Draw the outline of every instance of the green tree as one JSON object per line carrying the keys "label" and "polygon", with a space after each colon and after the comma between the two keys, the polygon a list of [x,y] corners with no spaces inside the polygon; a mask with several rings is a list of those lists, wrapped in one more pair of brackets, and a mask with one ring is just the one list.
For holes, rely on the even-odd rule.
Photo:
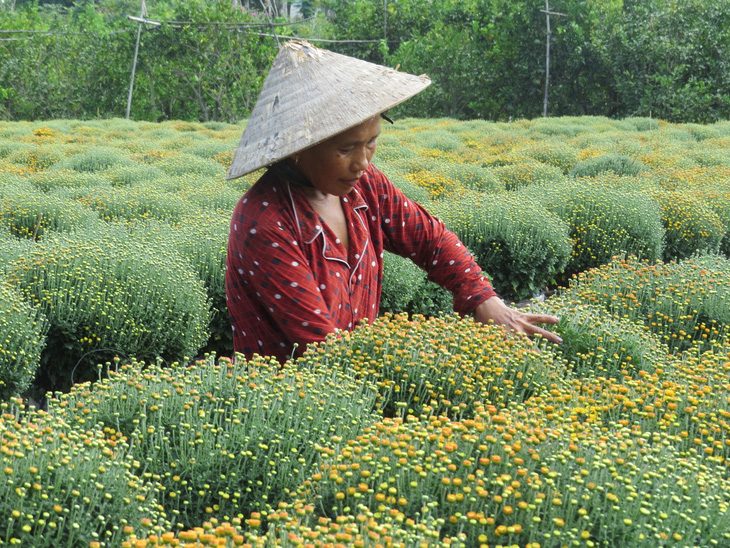
{"label": "green tree", "polygon": [[[359,40],[359,43],[333,43],[326,46],[331,50],[373,62],[383,63],[383,54],[377,43],[384,38],[383,15],[384,3],[359,0],[352,1],[346,0],[323,0],[323,6],[327,17],[332,26],[334,39],[340,40],[344,39]],[[409,5],[412,2],[404,2]]]}
{"label": "green tree", "polygon": [[[608,19],[620,11],[623,0],[551,0],[550,5],[551,9],[564,15],[551,18],[552,37],[551,46],[551,68],[549,94],[548,115],[610,115],[615,109],[616,94],[612,79],[612,73],[594,42],[595,33],[604,27]],[[543,36],[542,48],[544,52],[545,40]],[[542,15],[542,25],[545,26],[544,15]]]}
{"label": "green tree", "polygon": [[[396,115],[491,119],[502,120],[539,117],[543,111],[546,33],[544,0],[301,0],[276,3],[277,22],[287,22],[287,9],[295,3],[306,17],[315,12],[320,16],[298,27],[277,26],[277,33],[333,39],[322,47],[417,74],[429,74],[434,83],[422,94],[396,108]],[[677,122],[711,122],[730,117],[730,3],[698,0],[551,0],[550,9],[563,15],[552,17],[551,64],[548,115],[651,116]],[[125,111],[137,26],[125,16],[139,13],[137,0],[81,0],[71,3],[16,0],[13,9],[0,9],[0,29],[45,31],[8,35],[16,39],[0,41],[0,117],[10,119],[118,117]],[[160,27],[145,26],[140,46],[132,106],[132,118],[151,120],[176,119],[236,121],[249,113],[278,46],[272,38],[254,34],[266,34],[270,19],[261,1],[199,0],[148,0],[150,18],[166,22]]]}
{"label": "green tree", "polygon": [[[387,3],[387,14],[383,14],[386,4],[378,2],[329,0],[325,3],[338,38],[381,40],[379,44],[334,45],[339,51],[392,66],[400,65],[402,70],[430,75],[434,83],[429,89],[401,107],[400,111],[409,115],[501,119],[539,116],[542,111],[545,70],[545,27],[544,4],[537,0],[465,0],[458,2],[442,0],[416,0]],[[574,113],[576,102],[584,112],[591,112],[593,103],[606,103],[603,71],[597,70],[596,57],[590,46],[591,26],[599,19],[595,11],[602,5],[573,0],[563,1],[570,25],[559,26],[554,38],[556,55],[552,80],[552,110],[555,114]]]}
{"label": "green tree", "polygon": [[[12,12],[0,12],[0,29],[45,31],[12,35],[19,39],[0,42],[0,117],[7,119],[94,118],[123,116],[125,112],[136,39],[137,24],[127,19],[129,2],[108,0],[97,7],[92,2],[80,3],[72,7],[27,5]],[[175,119],[210,121],[235,121],[246,116],[254,103],[267,69],[276,52],[275,41],[251,33],[264,30],[256,26],[264,21],[247,10],[236,9],[225,0],[184,2],[176,0],[158,4],[155,8],[159,19],[189,23],[166,23],[159,27],[145,26],[140,45],[131,112],[131,118],[150,120]]]}
{"label": "green tree", "polygon": [[443,115],[464,118],[504,119],[536,116],[540,111],[542,96],[542,83],[544,52],[540,45],[544,29],[541,25],[540,13],[532,1],[482,0],[470,0],[458,3],[442,2],[439,9],[440,19],[420,18],[421,29],[428,23],[429,27],[421,36],[414,36],[404,41],[388,57],[390,66],[399,63],[406,71],[429,74],[435,84],[403,107],[412,115]]}
{"label": "green tree", "polygon": [[57,7],[40,7],[34,4],[26,9],[17,9],[11,14],[5,13],[0,20],[0,27],[7,29],[46,31],[31,33],[26,32],[11,35],[17,40],[0,42],[0,88],[11,90],[0,104],[0,112],[8,119],[83,118],[103,116],[118,116],[123,113],[124,81],[128,79],[129,41],[123,33],[115,33],[91,5],[67,10]]}
{"label": "green tree", "polygon": [[730,108],[730,3],[695,0],[625,0],[623,9],[606,14],[604,24],[595,28],[594,41],[602,61],[610,70],[612,84],[616,98],[616,104],[609,114],[619,116],[648,115],[676,122],[685,121],[710,122],[728,118]]}
{"label": "green tree", "polygon": [[315,14],[317,1],[313,0],[300,0],[294,3],[298,8],[302,16],[306,18],[313,16]]}
{"label": "green tree", "polygon": [[171,24],[165,23],[158,30],[146,34],[140,49],[138,64],[138,79],[135,83],[133,110],[138,118],[153,119],[197,119],[203,121],[236,121],[252,108],[262,84],[266,71],[277,51],[274,41],[251,34],[251,25],[257,22],[249,12],[234,9],[229,1],[208,2],[197,0],[177,4],[175,18],[183,23]]}

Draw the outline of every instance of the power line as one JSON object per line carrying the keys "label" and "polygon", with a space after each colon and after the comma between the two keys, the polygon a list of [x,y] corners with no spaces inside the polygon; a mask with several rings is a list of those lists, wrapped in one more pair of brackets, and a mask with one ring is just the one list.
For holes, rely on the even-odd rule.
{"label": "power line", "polygon": [[[199,22],[189,21],[159,20],[128,15],[127,18],[136,22],[140,22],[156,26],[160,26],[166,24],[174,28],[179,28],[187,26],[204,27],[216,26],[219,27],[227,27],[233,29],[282,27],[299,25],[314,19],[314,17],[307,18],[291,22],[280,23],[268,22],[257,23],[235,22]],[[103,32],[78,32],[47,30],[34,30],[14,29],[10,30],[2,29],[0,34],[44,34],[48,35],[67,34],[73,35],[96,34],[108,34]],[[131,32],[127,30],[109,31],[108,33]]]}
{"label": "power line", "polygon": [[54,31],[33,30],[0,30],[0,33],[43,33],[47,34],[52,32]]}
{"label": "power line", "polygon": [[123,29],[121,30],[116,30],[104,32],[104,31],[81,32],[71,31],[54,31],[32,30],[0,30],[0,33],[7,33],[30,34],[32,35],[18,38],[14,38],[0,39],[1,40],[20,40],[33,37],[39,35],[92,35],[96,34],[100,35],[115,34],[128,33],[133,31]]}
{"label": "power line", "polygon": [[[140,25],[145,24],[157,27],[166,24],[173,28],[181,29],[185,27],[197,27],[201,28],[215,26],[222,27],[226,30],[242,32],[256,36],[302,40],[310,42],[346,43],[378,43],[380,39],[351,39],[347,40],[290,36],[273,33],[266,33],[247,31],[245,29],[266,28],[298,25],[313,19],[312,17],[289,23],[254,23],[214,22],[197,23],[186,21],[164,21],[128,15],[128,19],[136,22]],[[131,30],[118,30],[106,32],[83,32],[36,30],[0,30],[0,33],[30,34],[31,35],[17,38],[0,38],[0,41],[16,41],[34,37],[33,35],[81,35],[126,33],[135,32]],[[143,28],[143,30],[152,30]]]}
{"label": "power line", "polygon": [[166,24],[175,28],[179,27],[188,26],[205,27],[212,26],[242,28],[259,28],[278,27],[299,25],[314,19],[314,17],[307,18],[295,21],[282,23],[267,22],[261,23],[233,22],[202,22],[186,21],[164,20],[157,20],[146,18],[145,22],[153,24]]}
{"label": "power line", "polygon": [[380,39],[358,40],[341,40],[333,39],[317,38],[313,38],[293,36],[287,36],[264,33],[250,32],[246,34],[250,34],[258,36],[271,37],[275,37],[277,36],[289,39],[296,40],[300,40],[310,42],[318,42],[341,43],[376,43],[381,41]]}

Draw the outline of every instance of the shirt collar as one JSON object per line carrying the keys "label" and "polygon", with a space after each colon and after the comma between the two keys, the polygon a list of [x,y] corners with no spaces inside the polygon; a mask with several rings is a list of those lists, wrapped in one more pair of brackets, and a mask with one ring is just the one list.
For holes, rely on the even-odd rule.
{"label": "shirt collar", "polygon": [[[300,185],[290,184],[289,187],[292,199],[292,205],[295,211],[295,223],[297,221],[303,243],[310,243],[325,231],[319,216],[307,199]],[[356,186],[349,194],[341,198],[343,207],[355,210],[367,210],[368,206]]]}
{"label": "shirt collar", "polygon": [[319,216],[307,199],[301,187],[287,182],[294,212],[294,220],[297,225],[303,243],[310,243],[325,231]]}
{"label": "shirt collar", "polygon": [[346,196],[341,199],[345,203],[349,203],[352,209],[368,209],[368,205],[362,197],[357,187]]}

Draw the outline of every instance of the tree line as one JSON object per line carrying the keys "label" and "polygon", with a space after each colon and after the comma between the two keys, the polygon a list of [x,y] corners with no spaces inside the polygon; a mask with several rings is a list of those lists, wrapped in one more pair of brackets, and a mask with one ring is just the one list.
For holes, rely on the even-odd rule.
{"label": "tree line", "polygon": [[[590,115],[614,117],[645,116],[680,122],[707,123],[730,118],[730,2],[723,0],[550,0],[375,0],[323,0],[283,3],[218,0],[147,0],[144,23],[126,17],[141,15],[137,0],[82,0],[70,4],[19,0],[0,4],[0,118],[6,120],[78,119],[124,117],[128,106],[131,119],[157,121],[172,119],[233,122],[248,117],[280,42],[294,36],[313,40],[316,45],[416,74],[427,73],[434,82],[425,92],[398,107],[399,115],[505,120],[543,116],[546,76],[546,11],[550,11],[550,65],[547,112],[549,116]],[[134,80],[130,95],[135,49]]]}

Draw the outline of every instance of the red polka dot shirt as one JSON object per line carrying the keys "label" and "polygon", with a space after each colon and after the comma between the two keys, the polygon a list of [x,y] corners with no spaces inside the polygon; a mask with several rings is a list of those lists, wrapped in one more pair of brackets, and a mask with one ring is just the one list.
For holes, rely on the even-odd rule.
{"label": "red polka dot shirt", "polygon": [[371,164],[351,193],[341,199],[348,227],[349,247],[345,247],[310,205],[301,187],[283,180],[271,169],[239,200],[231,220],[226,267],[226,291],[235,351],[249,358],[254,354],[274,356],[282,363],[291,357],[302,353],[307,343],[319,341],[337,330],[351,330],[364,319],[374,320],[377,316],[381,297],[384,250],[409,258],[428,273],[428,278],[454,294],[454,311],[469,314],[482,302],[496,294],[472,256],[454,234],[421,206],[409,199]]}

